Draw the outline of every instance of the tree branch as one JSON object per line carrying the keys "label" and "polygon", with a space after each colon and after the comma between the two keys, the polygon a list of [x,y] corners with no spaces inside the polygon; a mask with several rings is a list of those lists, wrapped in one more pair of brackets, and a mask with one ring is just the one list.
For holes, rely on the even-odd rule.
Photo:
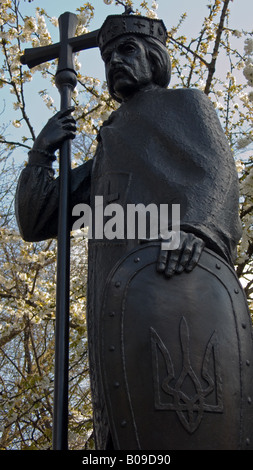
{"label": "tree branch", "polygon": [[25,144],[19,142],[13,141],[8,141],[4,139],[0,139],[0,143],[8,145],[11,145],[17,147],[21,147],[25,148],[29,150],[31,149],[31,146],[29,146]]}
{"label": "tree branch", "polygon": [[228,7],[230,0],[225,0],[224,3],[220,19],[219,27],[218,28],[215,42],[212,54],[212,59],[208,67],[209,72],[208,75],[204,92],[208,95],[210,91],[211,83],[215,72],[216,62],[218,56],[218,52],[220,44],[221,38],[223,32],[225,19],[226,17]]}
{"label": "tree branch", "polygon": [[187,52],[191,53],[194,57],[198,59],[207,66],[208,69],[210,67],[210,63],[209,63],[198,54],[194,51],[190,49],[191,48],[181,43],[172,37],[173,36],[168,35],[169,40],[173,42],[183,49],[187,50]]}

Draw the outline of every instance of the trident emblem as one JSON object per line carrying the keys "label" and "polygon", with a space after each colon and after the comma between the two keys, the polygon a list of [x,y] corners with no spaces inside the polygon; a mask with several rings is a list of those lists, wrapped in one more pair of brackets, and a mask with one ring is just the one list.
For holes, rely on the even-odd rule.
{"label": "trident emblem", "polygon": [[[204,355],[201,372],[202,380],[197,375],[191,363],[190,350],[190,343],[189,330],[186,320],[183,316],[180,323],[180,336],[183,361],[182,369],[178,377],[175,376],[175,372],[170,354],[163,342],[155,330],[151,327],[152,360],[154,379],[155,401],[155,408],[158,410],[171,410],[175,411],[183,427],[191,434],[195,432],[199,426],[203,418],[204,412],[213,412],[220,413],[223,411],[222,396],[222,385],[218,355],[218,348],[217,333],[214,331],[207,345]],[[162,374],[162,364],[166,366],[166,375]],[[162,391],[166,394],[168,400],[162,399]],[[202,386],[203,378],[206,383],[205,387]]]}

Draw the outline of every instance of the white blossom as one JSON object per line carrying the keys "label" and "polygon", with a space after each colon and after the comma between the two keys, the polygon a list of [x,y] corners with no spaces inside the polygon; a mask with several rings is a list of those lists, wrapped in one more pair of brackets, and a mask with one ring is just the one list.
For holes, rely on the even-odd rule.
{"label": "white blossom", "polygon": [[75,57],[75,69],[76,71],[80,71],[82,66],[81,62],[78,61],[77,57]]}
{"label": "white blossom", "polygon": [[243,60],[239,60],[241,61],[237,64],[237,69],[240,70],[245,66],[245,62]]}
{"label": "white blossom", "polygon": [[21,122],[19,120],[16,120],[12,121],[13,126],[17,128],[20,128],[21,126]]}
{"label": "white blossom", "polygon": [[25,273],[19,273],[19,276],[20,280],[25,281],[27,280],[27,274]]}
{"label": "white blossom", "polygon": [[240,31],[236,30],[235,29],[232,33],[234,36],[239,38],[243,35],[242,34]]}
{"label": "white blossom", "polygon": [[54,100],[47,94],[43,94],[43,99],[46,105],[50,110],[53,105],[54,101]]}
{"label": "white blossom", "polygon": [[236,85],[236,77],[230,72],[228,72],[227,75],[227,77],[233,85]]}
{"label": "white blossom", "polygon": [[18,30],[15,28],[10,28],[8,32],[9,40],[11,40],[17,37],[18,35]]}
{"label": "white blossom", "polygon": [[245,136],[247,137],[243,137],[239,139],[238,139],[237,143],[237,147],[238,149],[242,149],[249,145],[252,141],[253,140],[252,136]]}
{"label": "white blossom", "polygon": [[154,10],[157,10],[158,9],[158,5],[157,1],[153,0],[151,8]]}
{"label": "white blossom", "polygon": [[26,17],[24,21],[24,29],[31,32],[36,32],[38,28],[36,22],[35,18],[33,17]]}
{"label": "white blossom", "polygon": [[157,19],[158,17],[155,11],[149,10],[148,14],[147,12],[147,17],[154,19]]}
{"label": "white blossom", "polygon": [[241,161],[243,160],[237,160],[235,161],[237,172],[240,173],[245,169],[245,166],[243,162]]}
{"label": "white blossom", "polygon": [[248,105],[249,95],[246,93],[240,93],[239,96],[240,99],[244,105]]}
{"label": "white blossom", "polygon": [[50,21],[51,21],[52,24],[56,27],[58,27],[58,18],[54,17],[52,17]]}
{"label": "white blossom", "polygon": [[23,72],[23,77],[24,81],[29,82],[32,80],[32,76],[31,72],[30,72],[26,70],[24,71]]}
{"label": "white blossom", "polygon": [[244,48],[245,52],[247,55],[251,55],[253,52],[253,40],[252,38],[248,38],[245,40],[245,44]]}
{"label": "white blossom", "polygon": [[51,43],[51,37],[47,29],[45,18],[43,15],[42,16],[38,10],[36,11],[37,23],[37,32],[40,38],[40,45],[43,46],[47,45]]}
{"label": "white blossom", "polygon": [[0,38],[6,41],[8,40],[8,33],[3,31],[4,32],[0,31]]}
{"label": "white blossom", "polygon": [[81,11],[78,16],[78,20],[80,24],[85,25],[86,25],[89,18],[89,16],[86,11]]}
{"label": "white blossom", "polygon": [[221,102],[217,101],[213,103],[214,107],[221,111],[224,110],[224,106]]}
{"label": "white blossom", "polygon": [[221,90],[217,90],[216,94],[217,94],[218,97],[222,97],[224,94],[225,93]]}
{"label": "white blossom", "polygon": [[248,63],[245,68],[244,67],[243,73],[245,77],[248,81],[248,84],[251,86],[253,86],[253,63],[249,62]]}
{"label": "white blossom", "polygon": [[13,103],[13,108],[16,110],[18,110],[22,108],[23,106],[20,102],[17,102]]}

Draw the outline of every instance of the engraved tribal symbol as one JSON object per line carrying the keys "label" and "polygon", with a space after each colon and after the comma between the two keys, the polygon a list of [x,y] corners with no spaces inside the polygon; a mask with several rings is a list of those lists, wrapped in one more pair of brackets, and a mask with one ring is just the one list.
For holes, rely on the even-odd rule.
{"label": "engraved tribal symbol", "polygon": [[[222,385],[218,353],[217,333],[214,331],[209,340],[204,355],[201,373],[202,379],[197,377],[196,373],[192,367],[190,355],[190,343],[189,330],[186,320],[183,316],[180,323],[180,336],[183,359],[182,371],[176,379],[173,363],[169,352],[161,339],[155,330],[151,328],[152,361],[154,378],[155,406],[156,410],[171,410],[176,411],[178,418],[185,429],[190,433],[194,433],[199,426],[202,420],[204,412],[223,412],[222,395]],[[203,388],[203,378],[207,385]],[[166,396],[168,400],[162,399],[162,395]]]}

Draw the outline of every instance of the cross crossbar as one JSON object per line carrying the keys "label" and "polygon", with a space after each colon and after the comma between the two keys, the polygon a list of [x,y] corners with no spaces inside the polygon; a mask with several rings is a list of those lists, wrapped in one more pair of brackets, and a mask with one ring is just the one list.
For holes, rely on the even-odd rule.
{"label": "cross crossbar", "polygon": [[[30,69],[45,62],[53,60],[58,58],[60,53],[60,43],[51,44],[51,45],[33,48],[29,48],[25,49],[24,53],[21,57],[21,63],[28,66]],[[75,37],[70,38],[68,42],[72,49],[73,53],[79,52],[79,51],[92,48],[97,47],[97,35],[100,30],[95,30],[95,31],[82,35]]]}

